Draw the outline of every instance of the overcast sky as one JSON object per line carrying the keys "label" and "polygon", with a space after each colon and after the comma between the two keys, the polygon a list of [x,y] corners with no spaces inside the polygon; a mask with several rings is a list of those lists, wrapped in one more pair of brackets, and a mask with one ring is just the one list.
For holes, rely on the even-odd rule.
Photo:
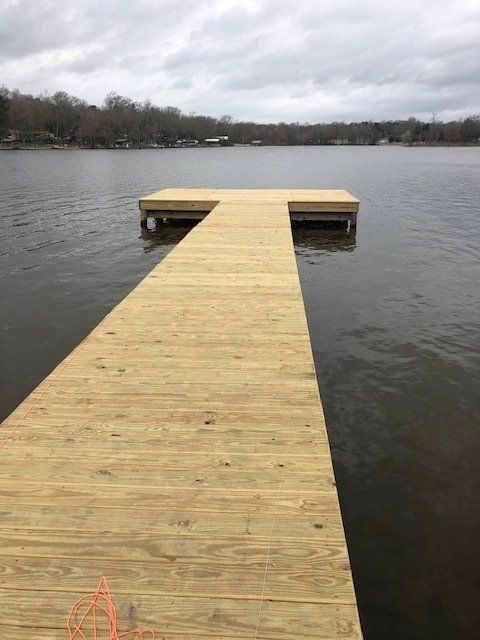
{"label": "overcast sky", "polygon": [[310,122],[418,117],[430,119],[434,111],[439,119],[457,118],[480,112],[480,0],[295,0],[82,0],[72,1],[0,0],[0,84],[34,94],[64,90],[99,106],[109,90],[141,101],[148,97],[154,104],[179,106],[183,111],[261,121],[291,121]]}

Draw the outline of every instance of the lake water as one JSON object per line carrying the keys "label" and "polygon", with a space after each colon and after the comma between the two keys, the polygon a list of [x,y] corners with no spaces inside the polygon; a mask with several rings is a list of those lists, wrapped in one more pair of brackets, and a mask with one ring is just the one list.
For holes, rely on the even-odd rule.
{"label": "lake water", "polygon": [[366,640],[472,639],[480,637],[480,427],[479,423],[480,305],[480,148],[292,147],[121,151],[38,151],[0,152],[1,415],[6,416],[142,277],[188,232],[188,227],[164,226],[159,234],[141,237],[137,203],[138,197],[166,186],[244,188],[345,188],[362,200],[357,234],[331,229],[296,229],[294,234],[299,267],[364,631]]}

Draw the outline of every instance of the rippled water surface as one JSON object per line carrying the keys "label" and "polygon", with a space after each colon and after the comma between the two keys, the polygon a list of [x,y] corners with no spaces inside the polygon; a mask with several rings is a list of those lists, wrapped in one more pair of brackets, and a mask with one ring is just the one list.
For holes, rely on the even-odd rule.
{"label": "rippled water surface", "polygon": [[478,377],[480,360],[480,149],[301,147],[123,151],[39,151],[0,152],[1,415],[5,416],[188,231],[188,227],[164,226],[157,235],[139,233],[137,197],[166,186],[200,186],[266,188],[346,188],[362,200],[357,234],[341,230],[296,228],[293,234],[328,427],[363,626],[366,640],[474,639],[480,637],[480,513],[480,398]]}

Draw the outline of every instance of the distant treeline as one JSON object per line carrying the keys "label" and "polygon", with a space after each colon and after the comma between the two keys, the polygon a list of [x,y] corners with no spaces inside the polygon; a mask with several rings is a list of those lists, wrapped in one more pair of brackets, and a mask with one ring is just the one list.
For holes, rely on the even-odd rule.
{"label": "distant treeline", "polygon": [[235,120],[228,115],[218,119],[207,116],[182,113],[178,108],[169,106],[157,107],[147,100],[140,103],[114,93],[109,93],[101,106],[90,105],[85,101],[63,92],[34,96],[2,87],[0,91],[0,136],[5,144],[14,141],[31,144],[51,142],[89,147],[110,147],[127,142],[132,147],[151,145],[179,146],[179,141],[199,141],[220,136],[228,136],[228,144],[249,144],[255,141],[268,145],[374,144],[383,143],[426,144],[476,144],[480,138],[480,115],[474,115],[459,121],[442,122],[433,117],[428,123],[412,117],[407,120],[355,122],[337,122],[313,124],[288,123],[264,124]]}

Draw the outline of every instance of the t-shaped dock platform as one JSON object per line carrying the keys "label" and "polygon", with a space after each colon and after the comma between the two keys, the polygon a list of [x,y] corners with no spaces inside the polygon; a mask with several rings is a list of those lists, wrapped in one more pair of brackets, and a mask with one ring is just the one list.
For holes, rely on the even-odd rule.
{"label": "t-shaped dock platform", "polygon": [[165,189],[140,199],[141,225],[147,227],[147,218],[168,220],[203,219],[213,208],[226,199],[230,202],[287,203],[291,221],[343,222],[352,227],[356,226],[359,200],[346,191],[340,190],[240,190],[214,189]]}

